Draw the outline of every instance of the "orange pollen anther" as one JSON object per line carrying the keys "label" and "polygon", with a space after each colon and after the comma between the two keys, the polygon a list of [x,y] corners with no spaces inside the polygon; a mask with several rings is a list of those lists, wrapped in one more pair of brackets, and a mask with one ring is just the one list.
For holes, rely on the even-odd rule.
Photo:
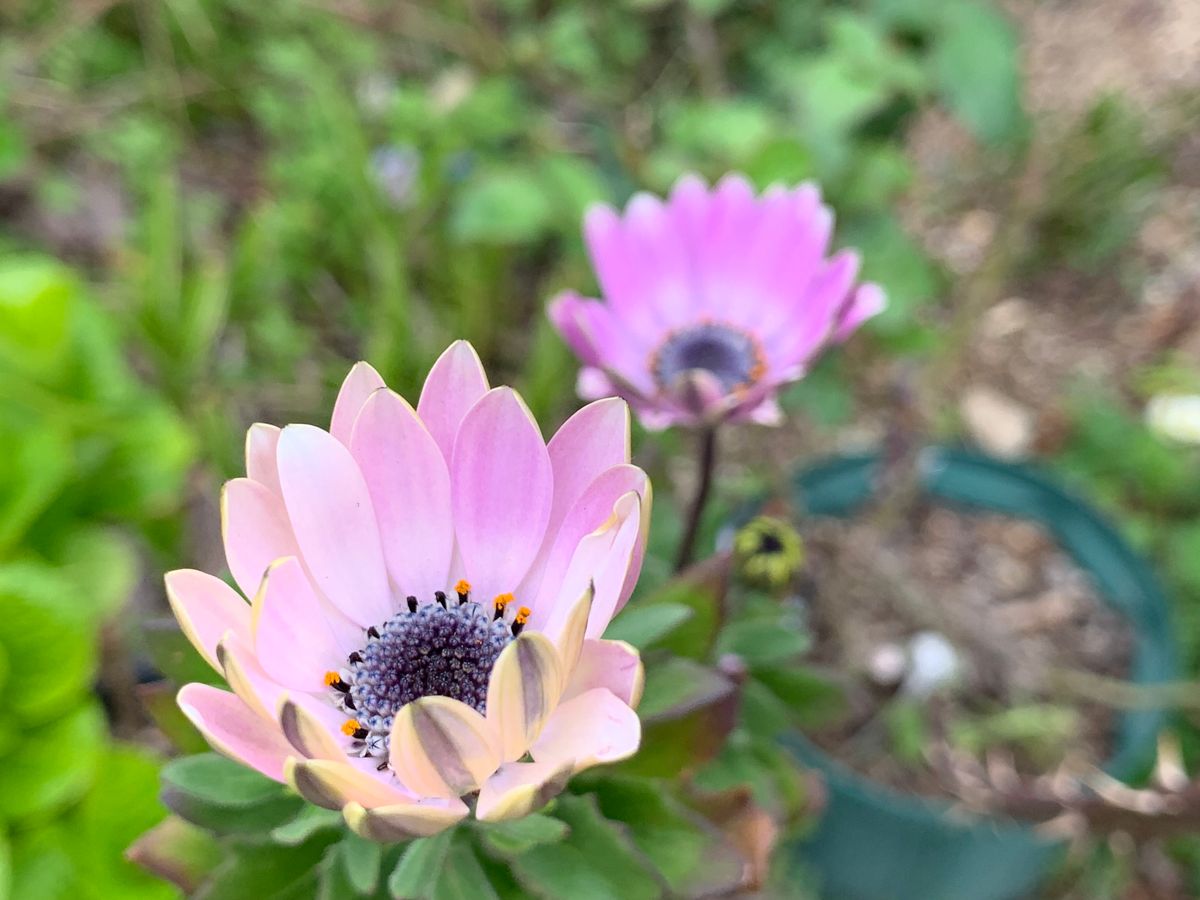
{"label": "orange pollen anther", "polygon": [[515,617],[514,622],[515,624],[522,625],[526,623],[531,613],[530,608],[523,606],[519,608],[519,609]]}
{"label": "orange pollen anther", "polygon": [[342,681],[341,677],[339,673],[335,671],[327,671],[324,676],[324,684],[328,687],[332,687]]}
{"label": "orange pollen anther", "polygon": [[342,724],[341,729],[342,733],[349,737],[353,737],[361,727],[359,721],[352,719],[348,719]]}
{"label": "orange pollen anther", "polygon": [[464,579],[460,579],[454,586],[454,592],[457,594],[466,594],[470,592],[471,588],[470,583]]}
{"label": "orange pollen anther", "polygon": [[515,600],[514,595],[510,593],[505,593],[497,596],[494,600],[495,607],[498,611],[502,611]]}

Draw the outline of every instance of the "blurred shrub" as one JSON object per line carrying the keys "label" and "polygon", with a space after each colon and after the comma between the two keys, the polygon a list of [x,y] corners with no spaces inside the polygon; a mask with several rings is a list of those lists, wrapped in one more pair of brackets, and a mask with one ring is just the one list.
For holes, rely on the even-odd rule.
{"label": "blurred shrub", "polygon": [[6,465],[0,467],[0,687],[7,699],[0,709],[0,897],[57,899],[171,896],[121,860],[120,852],[130,839],[162,816],[156,800],[157,762],[149,753],[109,741],[103,708],[92,689],[97,678],[99,629],[129,598],[138,568],[131,543],[111,526],[117,521],[144,522],[174,513],[192,446],[186,430],[171,410],[139,384],[126,365],[110,321],[84,292],[72,271],[44,257],[15,255],[0,258],[0,439]]}

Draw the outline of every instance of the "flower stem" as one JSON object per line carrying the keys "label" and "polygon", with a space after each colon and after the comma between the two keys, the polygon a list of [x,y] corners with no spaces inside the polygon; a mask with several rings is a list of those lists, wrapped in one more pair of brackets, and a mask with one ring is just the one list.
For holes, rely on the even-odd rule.
{"label": "flower stem", "polygon": [[708,426],[699,431],[699,478],[695,494],[689,511],[684,534],[680,544],[676,560],[675,571],[680,572],[691,563],[694,555],[695,544],[702,518],[709,496],[717,454],[717,426]]}

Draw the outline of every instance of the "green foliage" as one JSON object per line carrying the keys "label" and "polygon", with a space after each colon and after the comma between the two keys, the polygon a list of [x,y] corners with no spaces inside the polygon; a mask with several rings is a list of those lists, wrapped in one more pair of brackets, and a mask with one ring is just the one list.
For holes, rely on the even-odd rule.
{"label": "green foliage", "polygon": [[1049,192],[1038,225],[1039,264],[1061,260],[1087,271],[1095,271],[1100,264],[1122,249],[1135,232],[1155,188],[1165,175],[1164,151],[1150,140],[1141,116],[1117,98],[1109,97],[1096,104],[1070,135],[1057,156],[1056,164],[1047,181]]}
{"label": "green foliage", "polygon": [[[469,336],[498,382],[516,381],[545,427],[569,413],[576,363],[544,321],[542,302],[558,288],[590,283],[578,224],[592,201],[624,202],[637,188],[664,189],[687,169],[711,178],[741,168],[758,184],[816,178],[839,213],[838,243],[862,248],[867,276],[884,283],[892,305],[871,329],[898,354],[922,349],[921,308],[943,292],[943,276],[901,227],[892,207],[913,179],[902,141],[915,112],[942,102],[980,139],[1005,148],[1023,136],[1011,28],[977,0],[871,0],[744,5],[715,0],[602,4],[499,2],[481,27],[477,6],[454,1],[412,17],[327,10],[308,3],[183,0],[141,6],[119,3],[81,21],[67,0],[0,12],[0,177],[49,224],[86,220],[83,236],[64,242],[16,217],[0,234],[0,633],[0,883],[15,879],[17,896],[159,896],[163,889],[113,864],[116,847],[159,817],[151,761],[113,747],[90,689],[97,676],[97,637],[144,576],[203,553],[185,507],[185,475],[211,480],[240,471],[241,433],[251,420],[302,421],[328,404],[351,359],[368,357],[406,396],[450,337]],[[349,835],[336,815],[306,807],[286,790],[209,753],[166,765],[162,800],[174,813],[141,850],[157,871],[203,898],[401,896],[687,896],[729,881],[736,866],[708,824],[654,777],[699,770],[710,786],[751,786],[759,801],[798,815],[805,790],[766,736],[834,709],[838,691],[794,665],[808,638],[793,619],[728,612],[724,578],[667,581],[678,521],[658,515],[640,596],[609,629],[646,652],[645,749],[620,775],[525,821],[381,849]],[[143,641],[157,668],[175,683],[216,680],[175,629],[148,627]],[[821,423],[836,424],[851,412],[845,373],[833,359],[796,397]],[[148,689],[146,706],[161,731],[186,753],[199,741],[164,689]],[[716,53],[704,59],[678,26],[684,15],[717,35]],[[97,202],[85,173],[110,172],[112,203]],[[88,261],[78,271],[26,247],[51,240],[58,256]],[[110,809],[113,828],[86,847],[71,838],[100,830]],[[38,694],[14,689],[15,677],[38,672]],[[33,744],[81,748],[54,757],[28,752]],[[737,654],[744,674],[718,667],[719,654]]]}

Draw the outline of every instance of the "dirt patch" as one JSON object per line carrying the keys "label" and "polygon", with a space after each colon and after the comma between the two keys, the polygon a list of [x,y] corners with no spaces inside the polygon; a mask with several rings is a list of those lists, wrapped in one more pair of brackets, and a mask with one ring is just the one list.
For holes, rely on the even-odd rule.
{"label": "dirt patch", "polygon": [[[1038,775],[1069,760],[1102,764],[1109,754],[1116,717],[1112,710],[1071,696],[1064,686],[1064,670],[1122,678],[1129,672],[1133,638],[1127,622],[1104,603],[1088,577],[1038,525],[998,515],[975,515],[940,507],[927,509],[900,534],[886,532],[869,518],[852,521],[814,519],[803,527],[809,557],[807,590],[815,650],[813,664],[847,678],[847,713],[811,737],[832,756],[873,779],[911,792],[940,794],[940,782],[921,758],[926,750],[943,742],[962,750],[1008,754],[1019,774]],[[941,679],[951,661],[957,673]]]}

